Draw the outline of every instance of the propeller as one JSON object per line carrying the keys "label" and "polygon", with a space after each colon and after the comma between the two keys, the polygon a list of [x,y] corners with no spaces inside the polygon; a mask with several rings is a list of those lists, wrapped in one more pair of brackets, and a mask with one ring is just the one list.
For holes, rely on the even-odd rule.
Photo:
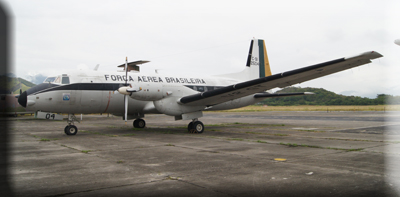
{"label": "propeller", "polygon": [[119,93],[124,95],[125,119],[125,124],[127,124],[127,119],[128,105],[129,97],[133,92],[137,92],[142,90],[142,88],[136,89],[138,88],[133,88],[129,85],[127,81],[128,81],[128,70],[127,65],[128,67],[128,61],[126,56],[125,71],[125,84],[123,84],[123,86],[118,89],[118,91]]}
{"label": "propeller", "polygon": [[127,81],[128,70],[127,69],[127,58],[126,56],[125,69],[125,74],[126,74],[125,78],[125,82],[124,86],[119,88],[118,91],[119,93],[124,94],[124,109],[125,113],[124,114],[125,124],[127,124],[127,119],[128,105],[128,101],[129,97],[128,97],[130,93],[126,90],[129,88]]}

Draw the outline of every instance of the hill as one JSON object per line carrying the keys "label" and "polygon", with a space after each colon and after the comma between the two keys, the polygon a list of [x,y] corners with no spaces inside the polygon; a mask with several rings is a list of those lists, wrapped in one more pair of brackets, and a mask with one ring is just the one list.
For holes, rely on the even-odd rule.
{"label": "hill", "polygon": [[11,77],[5,76],[1,76],[0,79],[0,85],[1,93],[4,94],[8,94],[11,92],[14,94],[19,94],[20,90],[25,91],[32,87],[36,85],[36,84],[30,82],[24,79],[20,78]]}
{"label": "hill", "polygon": [[26,80],[22,78],[18,78],[19,81],[23,84],[28,87],[32,87],[36,85],[36,84],[33,83]]}
{"label": "hill", "polygon": [[346,96],[342,95],[326,90],[322,88],[314,88],[306,87],[308,88],[292,87],[288,87],[276,92],[277,93],[282,93],[305,92],[312,92],[316,95],[294,96],[290,97],[270,98],[258,103],[273,106],[282,106],[305,105],[372,105],[395,104],[400,104],[400,96],[395,96],[383,94],[378,94],[376,98],[372,99],[364,97],[354,96]]}

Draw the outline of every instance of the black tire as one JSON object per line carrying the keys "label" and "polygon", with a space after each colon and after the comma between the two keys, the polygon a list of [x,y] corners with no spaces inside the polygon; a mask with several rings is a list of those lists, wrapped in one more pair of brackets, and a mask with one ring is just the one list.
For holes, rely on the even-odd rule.
{"label": "black tire", "polygon": [[66,126],[69,128],[67,129],[66,130],[66,134],[69,135],[76,135],[78,131],[77,127],[75,125]]}
{"label": "black tire", "polygon": [[188,132],[191,132],[192,129],[194,129],[193,126],[193,122],[190,122],[188,125]]}
{"label": "black tire", "polygon": [[69,127],[69,125],[67,125],[64,129],[64,133],[67,134],[67,130]]}
{"label": "black tire", "polygon": [[201,121],[197,121],[193,123],[193,131],[194,129],[196,133],[203,133],[204,129],[204,126],[202,122]]}
{"label": "black tire", "polygon": [[147,125],[146,124],[145,120],[141,119],[136,119],[133,124],[135,128],[143,128]]}

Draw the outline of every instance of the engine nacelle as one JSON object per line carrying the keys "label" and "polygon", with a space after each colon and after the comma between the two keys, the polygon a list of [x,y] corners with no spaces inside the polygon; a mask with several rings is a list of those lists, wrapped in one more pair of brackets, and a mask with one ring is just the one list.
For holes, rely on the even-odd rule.
{"label": "engine nacelle", "polygon": [[161,99],[165,97],[167,95],[163,95],[162,85],[160,84],[153,83],[151,84],[152,85],[143,83],[144,84],[138,84],[138,87],[135,88],[139,90],[131,93],[130,97],[137,100],[146,101],[156,101]]}

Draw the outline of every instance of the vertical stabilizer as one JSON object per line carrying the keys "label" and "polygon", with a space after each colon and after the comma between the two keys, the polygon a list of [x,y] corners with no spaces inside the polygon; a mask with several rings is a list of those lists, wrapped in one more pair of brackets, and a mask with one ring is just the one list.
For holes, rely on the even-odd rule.
{"label": "vertical stabilizer", "polygon": [[[266,49],[264,40],[258,39],[253,39],[251,42],[248,57],[246,66],[251,68],[254,67],[252,73],[259,77],[259,78],[269,76],[272,74],[270,68],[269,62]],[[254,73],[258,73],[258,75],[257,74]]]}
{"label": "vertical stabilizer", "polygon": [[272,75],[271,71],[268,58],[264,40],[253,38],[255,39],[251,40],[250,47],[246,64],[246,69],[238,73],[227,74],[218,76],[223,77],[238,79],[241,80],[248,80],[265,77]]}

